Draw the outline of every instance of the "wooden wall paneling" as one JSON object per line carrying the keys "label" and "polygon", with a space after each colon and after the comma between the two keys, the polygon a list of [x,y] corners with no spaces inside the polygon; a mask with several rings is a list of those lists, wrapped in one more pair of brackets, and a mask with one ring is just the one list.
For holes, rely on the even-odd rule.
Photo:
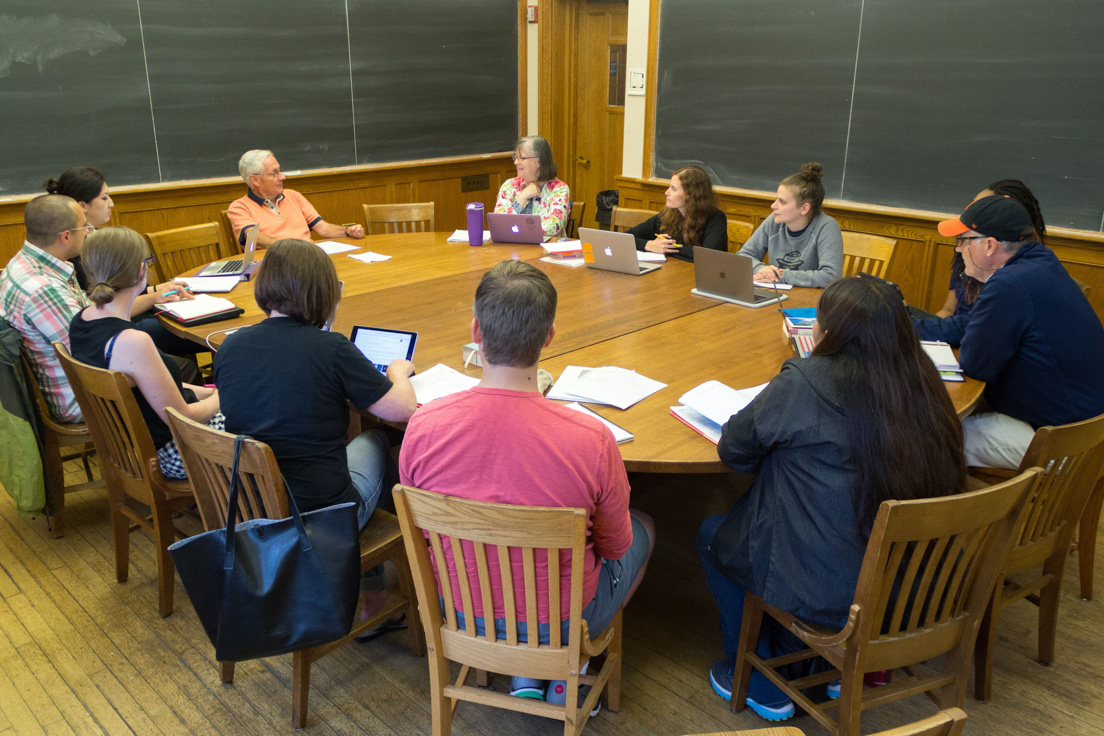
{"label": "wooden wall paneling", "polygon": [[650,0],[649,17],[649,27],[647,43],[648,52],[646,74],[645,119],[644,124],[644,149],[642,163],[642,175],[651,178],[654,174],[654,157],[655,125],[657,93],[657,58],[660,6],[660,0]]}

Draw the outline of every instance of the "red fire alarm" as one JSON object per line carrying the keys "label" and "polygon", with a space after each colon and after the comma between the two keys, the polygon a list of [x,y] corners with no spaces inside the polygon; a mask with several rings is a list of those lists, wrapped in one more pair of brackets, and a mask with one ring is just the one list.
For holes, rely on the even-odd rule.
{"label": "red fire alarm", "polygon": [[537,23],[538,13],[537,14],[538,9],[536,5],[528,5],[527,8],[527,19],[529,23]]}

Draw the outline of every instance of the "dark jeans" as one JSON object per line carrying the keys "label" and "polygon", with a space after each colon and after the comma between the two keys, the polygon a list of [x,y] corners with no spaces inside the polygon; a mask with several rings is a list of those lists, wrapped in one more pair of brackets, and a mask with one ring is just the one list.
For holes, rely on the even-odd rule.
{"label": "dark jeans", "polygon": [[[722,638],[726,660],[731,668],[737,656],[745,597],[745,589],[722,574],[712,562],[711,542],[727,514],[719,514],[707,518],[702,524],[697,541],[699,555],[706,580],[719,611]],[[764,616],[756,653],[763,658],[769,658],[805,648],[796,637],[778,627],[773,627],[771,618]],[[757,670],[753,670],[748,689],[748,696],[760,705],[776,706],[786,703],[790,698]],[[782,649],[779,644],[791,644]]]}

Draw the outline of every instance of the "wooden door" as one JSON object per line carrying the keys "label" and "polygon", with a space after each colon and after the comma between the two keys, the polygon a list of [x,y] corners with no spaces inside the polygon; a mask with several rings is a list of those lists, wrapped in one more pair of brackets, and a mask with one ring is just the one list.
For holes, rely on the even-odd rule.
{"label": "wooden door", "polygon": [[576,37],[578,51],[575,86],[578,94],[575,100],[574,159],[561,166],[561,177],[570,185],[573,200],[587,202],[583,226],[595,227],[595,195],[602,190],[616,188],[614,177],[621,173],[626,75],[625,62],[627,27],[627,3],[588,0],[578,5]]}

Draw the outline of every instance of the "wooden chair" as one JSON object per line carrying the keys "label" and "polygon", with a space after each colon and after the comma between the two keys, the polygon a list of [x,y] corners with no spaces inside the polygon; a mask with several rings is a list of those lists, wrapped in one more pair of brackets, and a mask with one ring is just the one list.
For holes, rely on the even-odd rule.
{"label": "wooden chair", "polygon": [[[175,567],[167,548],[178,538],[185,537],[173,526],[172,515],[191,507],[196,502],[188,480],[167,480],[162,476],[155,447],[131,389],[121,372],[93,367],[72,358],[63,343],[54,342],[54,349],[71,384],[93,439],[99,458],[101,472],[106,482],[111,511],[117,582],[124,582],[128,579],[130,546],[129,537],[132,522],[153,536],[157,566],[160,616],[164,617],[172,613],[175,582]],[[128,497],[150,508],[150,517],[142,515],[127,503]]]}
{"label": "wooden chair", "polygon": [[936,715],[921,721],[880,732],[871,736],[959,736],[965,727],[967,718],[967,714],[961,709],[956,707],[941,711]]}
{"label": "wooden chair", "polygon": [[212,222],[146,234],[147,239],[156,258],[154,265],[159,282],[165,282],[191,269],[230,256],[230,249],[223,239],[221,226],[217,223]]}
{"label": "wooden chair", "polygon": [[[1048,665],[1054,661],[1059,593],[1073,532],[1086,506],[1104,462],[1104,414],[1082,422],[1038,428],[1019,468],[1040,467],[1046,470],[1030,499],[1014,535],[1012,547],[1003,563],[981,625],[975,657],[975,696],[982,701],[990,700],[993,662],[999,613],[1004,607],[1025,598],[1039,607],[1038,660]],[[1020,574],[1042,565],[1041,569],[1027,581]],[[1019,579],[1014,583],[1006,578],[1014,575]]]}
{"label": "wooden chair", "polygon": [[842,277],[853,276],[862,271],[878,277],[884,278],[888,270],[897,241],[887,237],[848,231],[842,231],[844,260]]}
{"label": "wooden chair", "polygon": [[727,224],[728,252],[738,252],[743,245],[751,236],[756,228],[750,223],[745,221],[728,219]]}
{"label": "wooden chair", "polygon": [[[586,515],[582,509],[524,507],[478,502],[396,485],[395,501],[407,553],[412,565],[422,621],[429,644],[432,732],[436,736],[450,735],[452,714],[460,700],[562,720],[565,734],[580,734],[604,686],[610,711],[620,709],[621,663],[621,611],[606,629],[592,639],[586,622],[581,618]],[[561,622],[560,567],[564,551],[571,550],[570,625],[568,640],[563,642],[559,625],[550,625],[548,645],[538,643],[536,635],[520,643],[515,601],[524,601],[526,612],[537,610],[536,558],[548,556],[547,574],[549,621]],[[497,694],[464,683],[472,669],[476,671],[476,684],[486,684],[486,671],[549,680],[567,680],[566,704],[560,705]],[[497,637],[494,625],[488,625],[484,634],[477,634],[472,599],[478,595],[484,611],[494,611],[491,586],[500,582],[506,622],[506,638]],[[473,563],[478,572],[458,575],[461,601],[455,600],[452,585],[438,586],[435,573],[443,580],[449,580],[444,549],[449,548],[459,570]],[[583,663],[605,650],[607,658],[599,673],[578,674]],[[515,591],[511,560],[524,567],[524,589]],[[593,686],[583,706],[577,707],[580,684]],[[450,661],[461,664],[456,684],[450,684]],[[458,625],[457,608],[469,613],[465,629]]]}
{"label": "wooden chair", "polygon": [[396,233],[423,232],[435,232],[435,203],[422,203],[363,205],[366,229],[368,235]]}
{"label": "wooden chair", "polygon": [[577,227],[584,225],[584,217],[587,203],[584,201],[572,201],[569,217],[565,225],[565,238],[576,238]]}
{"label": "wooden chair", "polygon": [[[753,666],[778,686],[799,706],[832,733],[847,736],[858,735],[861,710],[924,692],[943,708],[962,707],[967,684],[970,659],[977,631],[1026,497],[1041,473],[1033,468],[1008,481],[988,489],[935,499],[882,502],[872,529],[847,622],[842,630],[809,624],[747,592],[730,707],[738,711],[746,707],[747,689]],[[781,623],[811,647],[803,651],[763,661],[755,652],[764,612]],[[820,655],[835,669],[791,681],[784,680],[775,669]],[[908,677],[894,678],[893,684],[863,692],[863,673],[904,667]],[[841,679],[840,699],[817,705],[802,693],[802,689]],[[944,654],[941,672],[923,673],[912,670],[912,665]],[[827,711],[839,708],[838,721],[828,716]],[[898,590],[914,594],[897,595]]]}
{"label": "wooden chair", "polygon": [[[54,514],[50,518],[55,539],[64,535],[64,525],[65,498],[67,494],[106,487],[104,479],[95,480],[88,459],[93,439],[86,423],[64,423],[54,420],[31,367],[24,356],[23,368],[33,395],[35,407],[43,430],[44,454],[43,461],[48,477],[48,487],[52,496]],[[78,458],[82,461],[87,481],[65,486],[64,462]],[[63,449],[77,451],[63,453]]]}
{"label": "wooden chair", "polygon": [[220,215],[219,222],[222,232],[223,238],[223,242],[226,243],[231,253],[236,254],[242,252],[241,246],[234,234],[233,227],[229,219],[228,210],[220,210]]}
{"label": "wooden chair", "polygon": [[638,224],[653,217],[658,213],[640,209],[631,209],[618,206],[614,206],[611,212],[610,229],[616,232],[624,232]]}
{"label": "wooden chair", "polygon": [[[305,728],[307,718],[312,663],[399,613],[406,612],[411,649],[417,657],[425,653],[424,640],[417,622],[416,604],[398,522],[395,516],[377,508],[360,536],[362,573],[388,560],[395,560],[402,596],[393,596],[384,608],[365,621],[357,621],[348,635],[339,640],[293,653],[293,683],[292,720],[296,729]],[[230,489],[229,482],[233,461],[235,436],[193,421],[170,408],[166,410],[167,419],[195,489],[195,496],[205,528],[209,530],[225,528]],[[239,466],[239,514],[241,521],[259,518],[286,518],[290,515],[283,479],[273,452],[267,444],[248,439],[243,445]],[[235,662],[219,662],[220,679],[224,683],[233,682]]]}

